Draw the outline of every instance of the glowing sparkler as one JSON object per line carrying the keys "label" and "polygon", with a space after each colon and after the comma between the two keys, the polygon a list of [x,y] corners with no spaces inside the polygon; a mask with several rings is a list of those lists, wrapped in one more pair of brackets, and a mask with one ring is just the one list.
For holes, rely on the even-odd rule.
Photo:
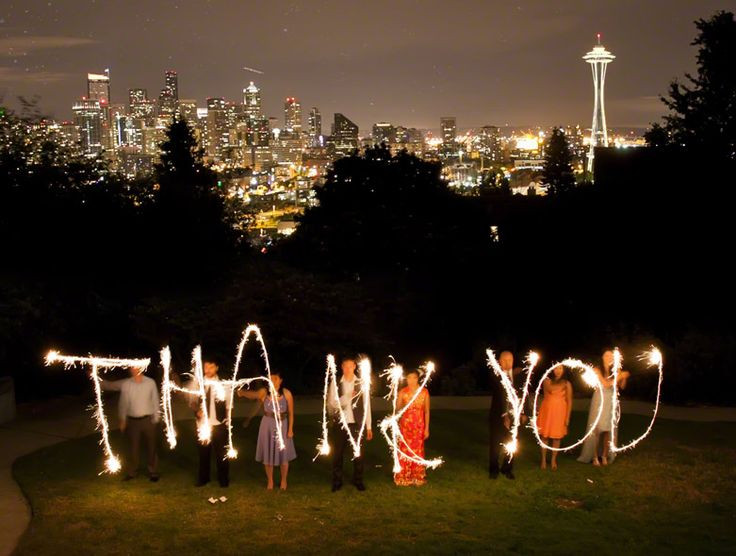
{"label": "glowing sparkler", "polygon": [[63,355],[53,350],[46,355],[45,364],[50,365],[56,363],[61,363],[67,368],[79,365],[88,365],[91,369],[91,378],[93,382],[96,400],[95,413],[97,428],[101,434],[100,444],[102,445],[105,456],[105,468],[100,474],[105,472],[113,474],[118,472],[121,468],[120,460],[113,451],[109,439],[109,424],[104,411],[100,373],[115,368],[139,369],[139,374],[145,372],[150,363],[150,359],[121,359],[90,356],[86,357]]}
{"label": "glowing sparkler", "polygon": [[[276,400],[278,395],[271,381],[271,370],[265,343],[259,328],[251,323],[244,331],[236,353],[236,358],[231,380],[219,380],[207,379],[204,374],[200,345],[194,348],[192,355],[192,387],[182,387],[171,381],[171,356],[168,346],[161,351],[161,363],[163,370],[162,395],[162,406],[167,440],[171,449],[177,445],[171,401],[172,392],[178,392],[197,398],[201,415],[198,424],[198,440],[205,445],[211,440],[212,428],[210,422],[207,398],[207,387],[212,388],[217,401],[227,401],[227,411],[228,443],[226,457],[232,459],[236,458],[238,454],[232,443],[232,412],[235,391],[256,381],[266,381],[272,398]],[[268,375],[244,379],[237,378],[245,346],[253,335],[261,345],[261,354]],[[274,412],[279,450],[285,449],[282,430],[280,412]]]}
{"label": "glowing sparkler", "polygon": [[539,445],[542,447],[552,451],[561,452],[568,451],[582,444],[593,432],[596,428],[602,416],[603,408],[603,403],[599,404],[598,412],[596,417],[590,428],[586,432],[586,434],[575,443],[565,447],[554,447],[547,444],[542,440],[537,427],[537,415],[539,395],[545,380],[554,370],[557,366],[561,365],[581,371],[584,382],[590,386],[598,388],[602,400],[604,398],[603,386],[593,367],[584,363],[580,360],[568,358],[558,363],[554,363],[541,377],[535,393],[534,402],[534,409],[530,424]]}
{"label": "glowing sparkler", "polygon": [[613,453],[621,452],[634,447],[650,433],[655,422],[660,402],[661,390],[663,379],[663,358],[662,354],[658,348],[652,346],[650,350],[640,355],[640,359],[646,361],[650,367],[657,367],[658,371],[658,378],[656,399],[652,417],[645,432],[637,438],[629,442],[623,446],[616,446],[616,435],[612,433],[617,430],[621,412],[618,385],[618,377],[622,367],[622,363],[623,359],[618,349],[614,349],[614,363],[612,368],[613,392],[613,406],[611,418],[611,433],[609,443],[609,450]]}
{"label": "glowing sparkler", "polygon": [[400,473],[402,469],[401,461],[402,459],[433,469],[444,463],[441,457],[428,460],[417,454],[406,441],[400,429],[400,421],[405,412],[411,407],[426,386],[435,368],[434,363],[428,361],[423,368],[423,377],[420,385],[411,398],[401,409],[397,411],[397,405],[399,388],[404,376],[403,368],[392,360],[392,364],[380,376],[386,376],[389,384],[389,392],[385,398],[392,401],[392,414],[385,417],[379,424],[380,429],[391,449],[394,464],[393,473]]}
{"label": "glowing sparkler", "polygon": [[329,354],[327,358],[327,364],[323,392],[322,431],[322,435],[317,447],[317,453],[314,460],[321,455],[327,455],[331,452],[328,440],[328,404],[331,399],[338,406],[332,410],[336,412],[341,426],[346,432],[348,440],[352,446],[354,458],[360,457],[360,447],[363,436],[367,428],[367,422],[370,406],[371,374],[372,370],[370,360],[363,357],[358,363],[360,393],[354,397],[353,408],[362,400],[364,409],[362,421],[356,438],[351,431],[344,411],[340,403],[340,396],[338,386],[336,361],[333,355]]}
{"label": "glowing sparkler", "polygon": [[531,350],[525,360],[526,364],[526,377],[521,396],[519,397],[512,381],[507,372],[502,369],[495,356],[493,350],[490,349],[486,350],[488,360],[488,365],[499,378],[506,395],[510,408],[512,421],[510,430],[511,438],[504,446],[510,461],[518,447],[518,432],[521,422],[521,416],[528,393],[530,381],[534,368],[539,360],[539,355]]}

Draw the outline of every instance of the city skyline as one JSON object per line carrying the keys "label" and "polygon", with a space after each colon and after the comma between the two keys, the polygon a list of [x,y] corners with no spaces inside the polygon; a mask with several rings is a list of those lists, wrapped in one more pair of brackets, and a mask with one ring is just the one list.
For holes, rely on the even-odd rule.
{"label": "city skyline", "polygon": [[212,95],[238,101],[251,80],[261,89],[265,114],[280,117],[285,97],[297,97],[303,107],[318,106],[323,114],[344,113],[359,125],[362,134],[376,122],[389,121],[412,127],[437,129],[440,116],[455,115],[460,129],[490,124],[520,126],[586,122],[590,111],[590,75],[576,61],[588,49],[597,31],[618,57],[616,79],[607,84],[608,125],[612,127],[642,127],[655,120],[664,111],[659,99],[670,80],[691,64],[691,49],[683,46],[692,33],[693,22],[703,10],[723,8],[725,2],[651,2],[632,11],[630,2],[591,6],[578,1],[552,7],[541,3],[470,3],[482,17],[466,18],[462,10],[447,11],[441,4],[402,2],[392,8],[392,18],[385,17],[389,4],[374,3],[370,7],[332,3],[207,4],[127,2],[124,7],[82,3],[30,1],[24,13],[0,13],[0,93],[10,105],[14,96],[39,94],[41,110],[58,119],[69,119],[71,103],[84,92],[86,73],[111,70],[112,102],[125,102],[130,88],[160,89],[161,72],[171,68],[179,73],[179,98],[196,98],[199,107]]}

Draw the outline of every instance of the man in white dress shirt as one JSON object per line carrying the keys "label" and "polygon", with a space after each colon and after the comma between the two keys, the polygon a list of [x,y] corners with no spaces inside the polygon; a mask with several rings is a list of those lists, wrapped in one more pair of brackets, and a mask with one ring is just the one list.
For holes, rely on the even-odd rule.
{"label": "man in white dress shirt", "polygon": [[141,440],[145,441],[148,459],[147,466],[150,480],[154,482],[158,481],[158,461],[156,436],[157,430],[157,424],[160,420],[160,402],[156,382],[149,377],[144,375],[141,369],[130,368],[130,378],[115,381],[101,380],[101,386],[104,391],[120,391],[120,397],[118,406],[120,429],[127,436],[129,448],[129,456],[125,463],[126,473],[124,480],[129,480],[136,477],[139,465]]}
{"label": "man in white dress shirt", "polygon": [[[361,381],[355,374],[357,366],[355,358],[346,357],[341,360],[341,377],[338,383],[339,401],[332,394],[328,399],[328,408],[332,417],[332,435],[333,441],[332,454],[332,492],[341,489],[343,482],[343,462],[345,449],[349,444],[348,432],[342,426],[339,416],[339,409],[343,410],[351,435],[357,440],[364,417],[366,421],[365,437],[368,441],[372,440],[372,434],[370,395],[365,400],[362,394]],[[361,445],[361,455],[353,460],[353,483],[360,492],[365,490],[363,479],[364,463]]]}

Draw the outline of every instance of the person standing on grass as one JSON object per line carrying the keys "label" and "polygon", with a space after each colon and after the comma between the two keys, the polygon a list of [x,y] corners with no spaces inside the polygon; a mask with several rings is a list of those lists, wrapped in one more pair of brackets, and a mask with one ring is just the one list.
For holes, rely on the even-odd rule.
{"label": "person standing on grass", "polygon": [[[600,389],[596,388],[592,397],[589,411],[588,424],[586,430],[590,430],[593,424],[602,404],[602,412],[596,428],[584,443],[578,461],[582,463],[592,463],[596,466],[607,465],[613,461],[615,455],[609,453],[611,435],[616,436],[616,430],[612,430],[611,424],[613,408],[613,390],[614,380],[612,374],[612,370],[614,363],[614,355],[612,350],[606,350],[602,356],[602,365],[594,369],[603,387],[603,396],[601,396]],[[625,389],[630,372],[621,370],[617,374],[618,389]]]}
{"label": "person standing on grass", "polygon": [[[490,435],[489,450],[489,478],[494,479],[498,478],[499,471],[509,479],[516,479],[513,470],[513,460],[508,454],[501,455],[502,445],[510,441],[511,437],[510,429],[512,425],[512,408],[500,379],[496,374],[492,372],[491,383],[491,405],[489,411],[489,431]],[[516,379],[521,378],[521,368],[514,368],[513,354],[509,351],[503,351],[500,355],[498,361],[501,368],[508,376],[515,388],[519,390],[524,386],[518,384]],[[521,425],[525,424],[528,420],[527,415],[521,414]],[[499,457],[503,457],[503,462],[499,470]]]}
{"label": "person standing on grass", "polygon": [[[274,490],[274,466],[280,467],[280,490],[286,490],[289,467],[289,462],[297,458],[293,440],[294,408],[294,401],[292,393],[287,389],[283,388],[282,373],[271,371],[271,382],[277,394],[277,400],[273,399],[270,388],[263,388],[255,392],[239,390],[237,396],[257,400],[263,405],[264,413],[260,423],[255,460],[263,464],[267,480],[267,490]],[[276,412],[281,420],[282,433],[285,432],[284,444],[285,448],[281,450],[276,423]]]}
{"label": "person standing on grass", "polygon": [[[552,372],[552,376],[545,379],[543,385],[544,395],[540,407],[537,423],[538,433],[545,443],[559,449],[561,440],[567,435],[572,408],[573,398],[572,384],[568,379],[563,365],[557,365]],[[557,451],[551,450],[551,470],[557,470]],[[541,447],[541,469],[547,468],[546,448]]]}
{"label": "person standing on grass", "polygon": [[130,378],[112,381],[101,379],[101,388],[106,391],[120,391],[120,396],[118,408],[120,428],[127,438],[128,446],[128,458],[125,463],[126,473],[124,480],[130,480],[137,475],[139,465],[141,441],[145,443],[147,454],[147,468],[150,481],[155,482],[159,481],[158,466],[157,441],[157,425],[160,420],[160,402],[156,382],[143,374],[143,369],[130,368]]}
{"label": "person standing on grass", "polygon": [[[355,357],[343,357],[341,361],[341,376],[337,385],[338,393],[337,399],[331,391],[328,400],[328,409],[332,418],[332,432],[330,436],[334,439],[332,449],[332,493],[340,490],[343,484],[343,462],[345,449],[349,443],[348,431],[343,428],[339,418],[340,409],[344,413],[350,434],[357,440],[364,418],[366,422],[365,438],[369,441],[373,438],[371,422],[372,418],[371,411],[370,396],[364,397],[360,378],[356,376],[357,362]],[[364,478],[364,461],[361,444],[361,454],[353,459],[353,483],[359,491],[365,491]]]}
{"label": "person standing on grass", "polygon": [[[430,396],[426,388],[421,388],[419,384],[420,372],[413,368],[406,375],[407,386],[400,391],[398,397],[397,410],[404,408],[411,400],[418,390],[421,390],[412,404],[403,414],[399,423],[400,430],[409,452],[424,459],[424,441],[429,438],[430,406]],[[394,483],[399,486],[418,486],[426,484],[426,467],[400,456],[401,471],[394,474]]]}
{"label": "person standing on grass", "polygon": [[[209,442],[198,444],[199,459],[198,476],[196,486],[201,487],[209,483],[211,476],[211,462],[213,454],[215,459],[219,486],[224,487],[229,487],[229,460],[227,456],[228,431],[227,426],[227,402],[230,386],[222,385],[218,375],[219,366],[213,360],[206,360],[203,365],[205,384],[205,402],[207,406],[207,413],[208,423],[203,422],[204,416],[201,406],[201,399],[195,395],[189,395],[190,405],[196,416],[198,430],[203,427],[210,427],[211,432]],[[188,390],[196,390],[200,387],[194,378],[188,385]]]}

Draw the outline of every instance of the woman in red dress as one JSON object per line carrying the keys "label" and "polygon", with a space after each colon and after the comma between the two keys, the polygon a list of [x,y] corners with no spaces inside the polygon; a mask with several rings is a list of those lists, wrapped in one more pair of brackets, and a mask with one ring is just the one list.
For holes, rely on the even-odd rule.
{"label": "woman in red dress", "polygon": [[[401,417],[399,424],[404,441],[398,440],[401,451],[424,458],[424,442],[429,436],[430,410],[430,397],[426,388],[422,388],[416,399]],[[399,459],[402,471],[394,474],[394,483],[400,486],[418,486],[426,483],[426,470],[424,466],[411,461],[400,455]],[[397,410],[404,408],[411,400],[420,388],[419,383],[419,372],[411,369],[406,376],[407,386],[398,393]]]}

